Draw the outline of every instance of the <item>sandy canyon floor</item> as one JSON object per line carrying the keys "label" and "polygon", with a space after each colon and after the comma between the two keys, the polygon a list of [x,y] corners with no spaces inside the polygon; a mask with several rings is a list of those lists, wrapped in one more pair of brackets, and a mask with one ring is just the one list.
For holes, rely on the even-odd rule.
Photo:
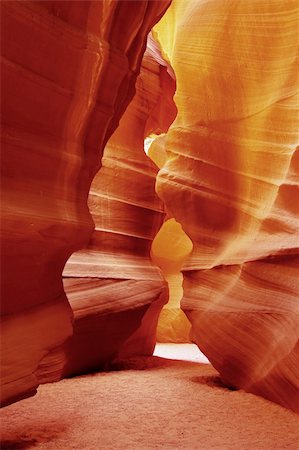
{"label": "sandy canyon floor", "polygon": [[[154,357],[133,359],[124,365],[120,364],[113,372],[95,373],[40,386],[37,395],[2,409],[0,413],[2,433],[0,449],[25,449],[70,450],[150,450],[154,449],[169,450],[179,449],[190,450],[275,450],[288,449],[295,450],[299,449],[299,416],[271,402],[243,391],[232,391],[223,386],[217,373],[193,344],[157,344]],[[176,358],[181,360],[166,359]]]}

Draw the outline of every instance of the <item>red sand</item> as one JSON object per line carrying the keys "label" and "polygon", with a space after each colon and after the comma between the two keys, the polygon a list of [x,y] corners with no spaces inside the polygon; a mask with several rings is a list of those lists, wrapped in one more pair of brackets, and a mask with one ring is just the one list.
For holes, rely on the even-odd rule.
{"label": "red sand", "polygon": [[[208,364],[169,360],[154,356],[150,358],[137,358],[125,364],[127,369],[122,371],[124,364],[118,364],[117,371],[93,374],[64,380],[58,383],[41,386],[37,395],[1,410],[2,440],[1,449],[28,449],[67,450],[71,449],[84,450],[148,450],[153,449],[216,450],[277,450],[286,449],[297,450],[299,446],[299,417],[294,413],[264,399],[241,391],[231,391],[223,386],[216,371]],[[184,359],[197,359],[201,356],[193,346],[184,346]],[[157,348],[159,354],[170,348],[172,358],[175,347],[164,345]],[[182,347],[177,345],[179,355],[182,351]]]}

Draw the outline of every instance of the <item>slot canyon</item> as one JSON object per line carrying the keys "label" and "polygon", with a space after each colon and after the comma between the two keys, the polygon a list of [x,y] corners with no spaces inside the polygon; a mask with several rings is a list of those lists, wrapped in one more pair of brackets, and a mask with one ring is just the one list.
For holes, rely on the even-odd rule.
{"label": "slot canyon", "polygon": [[1,449],[157,450],[264,450],[299,449],[299,66],[299,3],[295,0],[2,0],[1,5],[1,407]]}

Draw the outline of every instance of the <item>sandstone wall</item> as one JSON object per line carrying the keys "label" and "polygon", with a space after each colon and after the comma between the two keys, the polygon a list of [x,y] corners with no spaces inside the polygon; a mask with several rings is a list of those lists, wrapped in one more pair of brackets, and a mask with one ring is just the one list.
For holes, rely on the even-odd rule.
{"label": "sandstone wall", "polygon": [[120,118],[134,94],[135,83],[145,48],[147,34],[165,11],[170,1],[106,1],[38,1],[2,2],[1,26],[2,32],[2,162],[2,261],[3,274],[2,299],[2,398],[3,404],[34,393],[39,381],[36,371],[40,361],[52,349],[56,350],[72,333],[73,314],[64,292],[61,273],[70,254],[88,244],[93,224],[87,205],[87,198],[91,182],[99,167],[104,146],[117,126]]}
{"label": "sandstone wall", "polygon": [[168,158],[158,176],[157,189],[169,215],[175,217],[193,242],[194,250],[184,266],[184,295],[182,307],[191,321],[196,342],[227,383],[265,396],[295,410],[299,410],[298,350],[299,324],[298,281],[298,154],[298,67],[296,57],[298,46],[298,6],[295,1],[281,2],[276,0],[267,2],[249,1],[230,2],[225,0],[181,2],[174,0],[166,14],[155,28],[155,35],[176,75],[177,87],[175,98],[178,114],[165,139],[165,148]]}
{"label": "sandstone wall", "polygon": [[175,88],[175,82],[169,69],[161,58],[158,46],[149,36],[147,48],[142,62],[141,71],[136,83],[136,94],[123,116],[119,126],[106,146],[102,162],[102,167],[94,179],[91,188],[88,202],[90,211],[95,222],[95,229],[87,248],[72,255],[64,270],[64,286],[74,313],[74,334],[67,344],[66,355],[68,362],[65,368],[65,374],[82,372],[92,368],[98,368],[112,360],[140,354],[152,354],[156,341],[156,330],[158,317],[163,304],[168,301],[168,287],[159,269],[151,262],[150,253],[152,241],[162,224],[165,216],[163,205],[155,191],[155,185],[158,169],[144,153],[144,140],[149,134],[165,132],[176,116],[176,109],[172,99]]}

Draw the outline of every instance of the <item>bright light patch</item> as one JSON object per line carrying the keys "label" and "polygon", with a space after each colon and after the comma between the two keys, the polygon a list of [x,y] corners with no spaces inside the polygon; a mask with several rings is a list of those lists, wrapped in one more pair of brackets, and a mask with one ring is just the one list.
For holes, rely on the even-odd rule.
{"label": "bright light patch", "polygon": [[153,141],[155,140],[156,136],[150,136],[146,138],[145,137],[144,144],[144,150],[147,155],[148,155],[149,149]]}

